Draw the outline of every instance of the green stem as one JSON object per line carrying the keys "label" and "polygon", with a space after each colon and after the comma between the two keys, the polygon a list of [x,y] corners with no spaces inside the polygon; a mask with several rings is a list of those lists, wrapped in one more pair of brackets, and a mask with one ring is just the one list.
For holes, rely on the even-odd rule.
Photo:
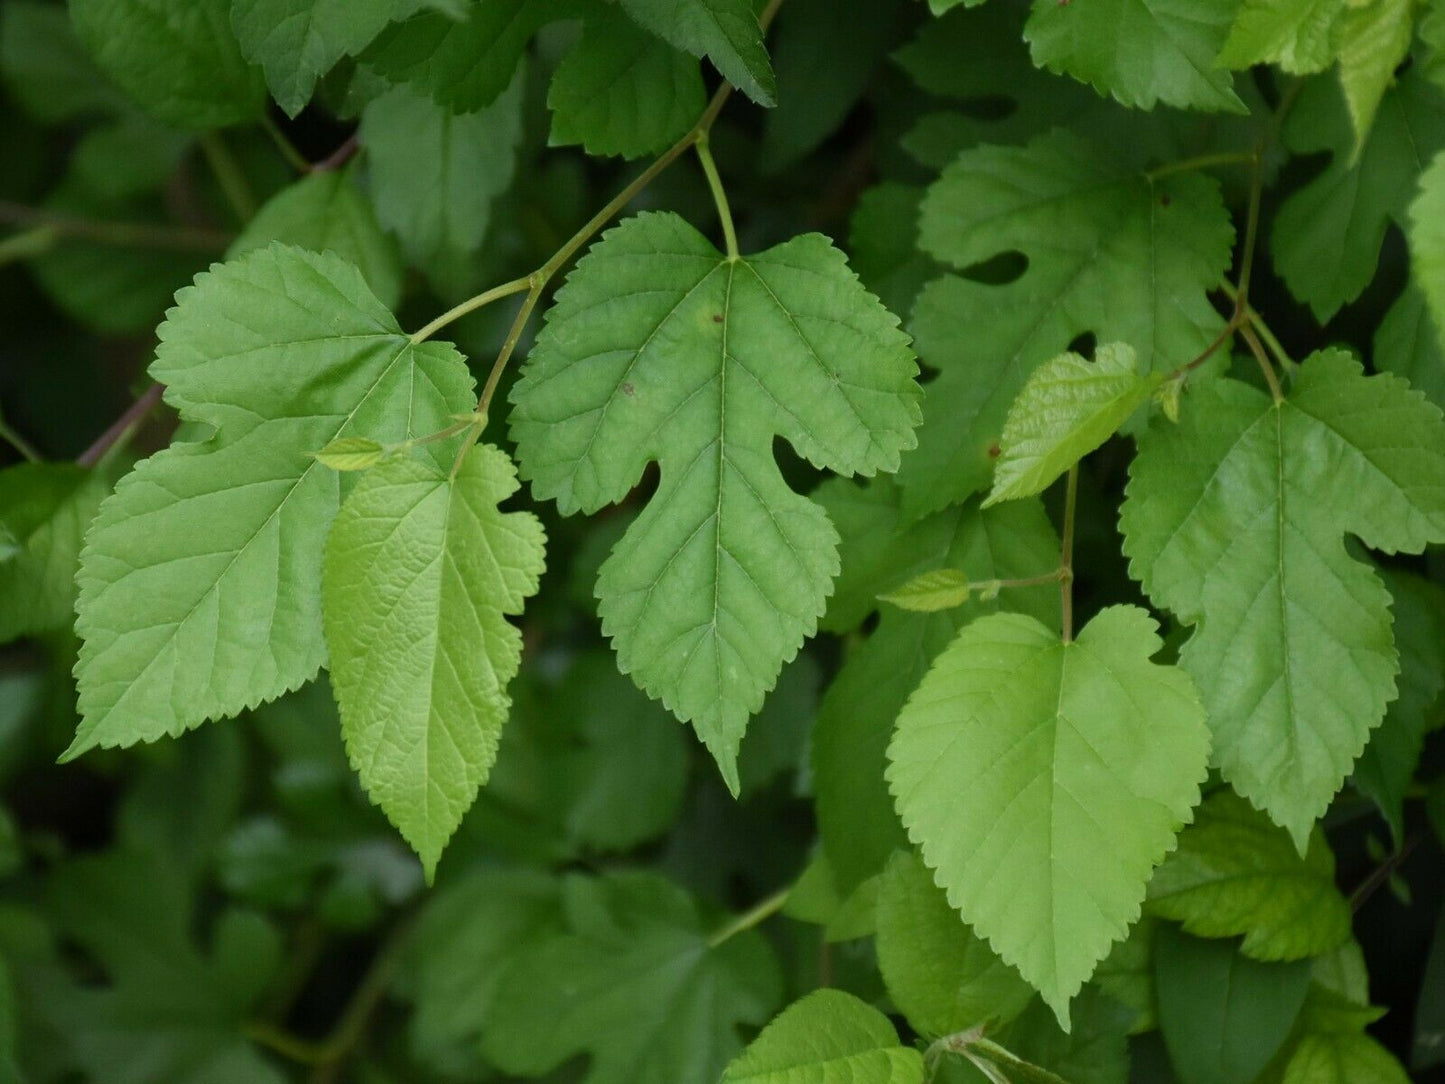
{"label": "green stem", "polygon": [[1240,333],[1246,342],[1257,361],[1270,391],[1273,401],[1277,404],[1283,402],[1285,398],[1273,368],[1252,326],[1247,323],[1240,327]]}
{"label": "green stem", "polygon": [[1241,268],[1236,297],[1236,316],[1247,308],[1250,285],[1258,232],[1263,183],[1263,160],[1264,146],[1262,142],[1254,154]]}
{"label": "green stem", "polygon": [[218,131],[202,133],[199,142],[208,164],[233,212],[241,223],[249,221],[257,209],[257,203],[239,163]]}
{"label": "green stem", "polygon": [[88,448],[76,459],[77,465],[88,468],[95,468],[117,447],[123,445],[146,416],[161,400],[164,389],[160,383],[153,383],[141,396],[137,398],[117,420]]}
{"label": "green stem", "polygon": [[0,241],[0,266],[41,255],[51,250],[60,239],[60,232],[52,225],[39,225]]}
{"label": "green stem", "polygon": [[459,319],[496,301],[531,288],[532,284],[531,276],[525,276],[497,286],[466,300],[436,318],[411,336],[412,344],[418,344],[432,337],[435,333]]}
{"label": "green stem", "polygon": [[[1246,303],[1243,314],[1263,341],[1269,348],[1271,354],[1286,372],[1292,372],[1299,364],[1291,358],[1258,311]],[[1237,302],[1238,292],[1228,281],[1223,281],[1220,287],[1225,294]]]}
{"label": "green stem", "polygon": [[748,911],[737,916],[720,927],[708,940],[708,948],[716,948],[738,934],[754,928],[781,910],[786,903],[792,891],[791,885],[764,900]]}
{"label": "green stem", "polygon": [[1218,166],[1247,164],[1254,161],[1255,155],[1249,152],[1219,152],[1192,157],[1163,165],[1145,173],[1145,178],[1151,183],[1178,173],[1198,171]]}
{"label": "green stem", "polygon": [[261,125],[287,163],[300,174],[310,173],[311,164],[287,137],[280,127],[267,112],[262,116]]}
{"label": "green stem", "polygon": [[42,462],[42,457],[36,448],[14,429],[10,425],[4,418],[0,416],[0,439],[9,444],[26,460],[33,463]]}
{"label": "green stem", "polygon": [[1073,583],[1074,579],[1073,558],[1079,465],[1075,463],[1071,468],[1067,478],[1064,517],[1061,539],[1061,565],[1060,576],[1062,641],[1068,644],[1073,638]]}
{"label": "green stem", "polygon": [[695,149],[707,179],[712,196],[722,225],[728,258],[735,261],[740,258],[740,253],[731,209],[723,184],[710,148],[710,136],[705,132],[699,135],[695,144]]}
{"label": "green stem", "polygon": [[[61,238],[70,238],[108,245],[215,254],[225,251],[232,239],[229,235],[209,230],[142,223],[91,220],[41,208],[35,208],[0,200],[0,222],[32,230],[37,227],[50,228]],[[33,237],[27,244],[35,244]]]}
{"label": "green stem", "polygon": [[522,303],[501,349],[490,371],[476,408],[477,420],[471,424],[469,432],[459,449],[450,472],[450,477],[454,479],[460,470],[467,454],[480,438],[485,427],[487,413],[501,377],[515,350],[530,318],[542,295],[542,283],[534,281]]}

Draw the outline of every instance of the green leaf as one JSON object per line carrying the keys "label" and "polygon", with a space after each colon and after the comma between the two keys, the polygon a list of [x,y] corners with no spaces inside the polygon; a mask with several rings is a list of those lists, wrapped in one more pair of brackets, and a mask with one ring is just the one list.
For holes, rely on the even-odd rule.
{"label": "green leaf", "polygon": [[1335,861],[1322,832],[1317,828],[1310,837],[1307,851],[1302,857],[1287,834],[1226,787],[1210,795],[1196,812],[1195,822],[1180,835],[1177,849],[1156,871],[1148,889],[1147,912],[1180,922],[1192,936],[1212,938],[1243,936],[1240,952],[1263,961],[1293,960],[1321,955],[1348,940],[1352,918],[1348,903],[1335,886]]}
{"label": "green leaf", "polygon": [[402,10],[406,0],[232,0],[231,20],[245,58],[263,67],[273,98],[290,117],[297,116],[310,99],[318,80],[344,57],[359,54]]}
{"label": "green leaf", "polygon": [[[1424,298],[1437,330],[1445,316],[1445,225],[1441,224],[1445,211],[1445,151],[1438,154],[1420,176],[1418,192],[1409,208],[1409,242],[1412,265],[1412,276]],[[1445,336],[1436,339],[1445,346]]]}
{"label": "green leaf", "polygon": [[[997,1033],[996,1037],[1014,1059],[1023,1061],[1036,1072],[1038,1067],[1073,1084],[1125,1084],[1129,1077],[1130,1061],[1127,1032],[1131,1013],[1121,1005],[1090,986],[1082,991],[1074,1006],[1072,1030],[1063,1032],[1053,1014],[1041,1001],[1036,1000],[1012,1023]],[[1008,1078],[1021,1084],[1030,1084],[1040,1078],[1027,1076],[994,1049],[989,1051],[991,1059],[1005,1065],[1014,1075]]]}
{"label": "green leaf", "polygon": [[231,27],[228,0],[71,0],[69,8],[77,33],[101,69],[137,103],[167,123],[190,129],[211,129],[258,118],[265,107],[265,86],[260,70],[247,65]]}
{"label": "green leaf", "polygon": [[671,145],[697,121],[706,104],[705,88],[696,61],[640,28],[621,15],[611,14],[587,23],[576,46],[563,59],[553,74],[547,100],[552,116],[550,138],[551,145],[581,145],[589,155],[617,155],[628,158],[657,153]]}
{"label": "green leaf", "polygon": [[1410,1078],[1398,1061],[1385,1047],[1362,1031],[1332,1031],[1305,1035],[1299,1041],[1284,1070],[1281,1084],[1353,1084],[1358,1081],[1373,1084],[1410,1084]]}
{"label": "green leaf", "polygon": [[898,719],[887,775],[901,818],[951,902],[975,930],[1042,995],[1067,1029],[1069,1000],[1138,915],[1150,871],[1174,845],[1175,832],[1188,820],[1207,768],[1208,732],[1196,689],[1185,672],[1148,661],[1161,647],[1154,622],[1142,609],[1120,606],[1102,610],[1072,642],[1065,642],[1035,619],[1000,613],[975,621],[939,656]]}
{"label": "green leaf", "polygon": [[870,474],[895,468],[900,450],[911,445],[918,414],[914,358],[894,318],[856,282],[842,255],[820,235],[806,235],[746,260],[726,258],[675,214],[643,214],[610,231],[569,275],[512,396],[511,432],[536,499],[555,499],[564,515],[623,500],[653,459],[661,466],[661,487],[601,568],[597,591],[604,632],[615,642],[621,670],[699,732],[734,790],[737,744],[782,666],[814,630],[837,569],[836,535],[821,508],[789,489],[772,455],[773,438],[782,435],[812,464],[841,472]]}
{"label": "green leaf", "polygon": [[1086,455],[1105,443],[1146,400],[1161,381],[1158,374],[1140,374],[1134,349],[1123,343],[1100,344],[1093,363],[1074,353],[1065,353],[1036,369],[1010,408],[999,443],[1000,451],[993,488],[983,506],[1042,492]]}
{"label": "green leaf", "polygon": [[968,600],[970,593],[970,581],[960,569],[944,568],[923,573],[892,591],[879,596],[880,601],[890,603],[908,611],[928,613],[960,606]]}
{"label": "green leaf", "polygon": [[878,962],[891,999],[916,1031],[929,1039],[954,1034],[986,1022],[996,1025],[1008,1022],[1022,1011],[1034,995],[1031,987],[963,922],[920,859],[911,852],[896,851],[882,874],[878,892],[876,946]]}
{"label": "green leaf", "polygon": [[898,477],[907,494],[906,509],[913,517],[946,506],[988,485],[994,474],[994,453],[1012,403],[1034,370],[1086,333],[1135,346],[1143,373],[1171,371],[1197,355],[1215,338],[1223,323],[1206,296],[1228,268],[1233,230],[1214,181],[1196,174],[1178,174],[1153,183],[1067,132],[1056,131],[1022,147],[982,147],[963,153],[930,189],[921,209],[920,244],[935,256],[961,271],[1012,251],[1021,251],[1029,263],[1021,276],[1000,286],[951,275],[927,285],[915,306],[913,324],[923,361],[942,372],[928,389],[918,450],[905,457]]}
{"label": "green leaf", "polygon": [[311,679],[325,659],[320,608],[321,557],[327,529],[340,503],[340,479],[309,455],[337,438],[362,434],[388,444],[444,428],[448,415],[471,407],[471,380],[461,357],[446,343],[413,344],[351,266],[335,257],[274,245],[197,277],[158,332],[161,343],[150,371],[184,419],[215,429],[209,439],[176,445],[140,463],[102,506],[81,558],[77,628],[84,640],[77,668],[81,722],[67,758],[96,746],[125,745],[182,731],[270,699]]}
{"label": "green leaf", "polygon": [[93,472],[68,464],[25,463],[0,471],[0,530],[7,532],[12,553],[0,563],[0,644],[66,626],[72,621],[75,593],[74,579],[84,533],[98,510],[106,488]]}
{"label": "green leaf", "polygon": [[1198,629],[1181,651],[1180,665],[1199,681],[1214,733],[1214,761],[1238,792],[1288,830],[1303,853],[1315,819],[1323,813],[1394,697],[1399,662],[1390,627],[1389,596],[1374,571],[1346,553],[1344,533],[1386,552],[1416,552],[1445,537],[1445,424],[1438,409],[1391,374],[1365,377],[1359,364],[1340,350],[1313,354],[1299,369],[1290,395],[1280,403],[1236,380],[1219,380],[1194,388],[1179,424],[1157,423],[1141,438],[1120,520],[1131,571],[1155,602]]}
{"label": "green leaf", "polygon": [[1244,69],[1260,64],[1275,63],[1288,73],[1299,75],[1324,71],[1334,62],[1336,54],[1335,28],[1346,7],[1347,0],[1243,0],[1228,37],[1217,59],[1218,64],[1231,69]]}
{"label": "green leaf", "polygon": [[768,1018],[780,995],[779,969],[764,939],[752,930],[712,946],[709,927],[691,898],[659,876],[638,873],[594,879],[574,877],[564,885],[565,932],[548,937],[518,953],[501,978],[482,1045],[484,1054],[506,1073],[539,1077],[584,1051],[591,1055],[583,1084],[632,1084],[646,1079],[672,1084],[714,1084],[741,1045],[736,1029],[742,1025],[760,1025]]}
{"label": "green leaf", "polygon": [[1394,78],[1395,70],[1408,54],[1413,35],[1413,0],[1367,0],[1363,3],[1350,3],[1337,28],[1337,51],[1341,84],[1355,133],[1353,160],[1358,156],[1369,134],[1384,93]]}
{"label": "green leaf", "polygon": [[1421,1070],[1432,1068],[1445,1062],[1445,909],[1442,910],[1436,923],[1415,1009],[1412,1048],[1412,1067]]}
{"label": "green leaf", "polygon": [[883,1014],[844,991],[823,989],[807,995],[779,1014],[729,1067],[722,1077],[722,1084],[924,1084],[924,1062],[918,1051],[901,1045],[893,1025]]}
{"label": "green leaf", "polygon": [[520,664],[522,634],[506,617],[521,614],[525,599],[536,593],[544,566],[545,535],[532,513],[500,513],[497,506],[519,488],[509,458],[490,444],[472,448],[453,479],[431,463],[398,458],[368,473],[345,500],[326,542],[322,606],[331,673],[349,756],[365,789],[420,856],[429,882],[442,851],[490,772],[511,704],[507,689]]}
{"label": "green leaf", "polygon": [[317,461],[335,471],[358,471],[368,469],[380,463],[385,455],[386,449],[378,442],[362,437],[346,437],[331,441],[325,448],[313,454]]}
{"label": "green leaf", "polygon": [[919,251],[916,239],[919,208],[925,190],[918,186],[885,182],[870,188],[861,195],[850,222],[849,247],[851,262],[865,286],[878,295],[891,312],[911,313],[915,298],[926,282],[938,275],[939,269],[929,256]]}
{"label": "green leaf", "polygon": [[[394,84],[407,83],[415,93],[429,95],[453,113],[464,114],[484,109],[498,99],[512,84],[530,40],[542,26],[574,13],[575,0],[472,0],[465,18],[459,21],[440,11],[424,11],[383,31],[362,55],[362,60]],[[420,158],[413,165],[425,164]]]}
{"label": "green leaf", "polygon": [[64,6],[32,0],[7,0],[0,8],[0,79],[13,98],[32,118],[52,124],[85,115],[117,113],[130,107],[124,96],[99,72],[76,36]]}
{"label": "green leaf", "polygon": [[1380,248],[1391,220],[1402,225],[1421,170],[1445,144],[1445,92],[1414,71],[1407,71],[1384,95],[1364,146],[1356,150],[1354,129],[1340,89],[1329,80],[1307,81],[1284,129],[1284,142],[1295,155],[1329,151],[1331,158],[1324,171],[1282,202],[1269,235],[1273,263],[1293,295],[1309,305],[1320,323],[1329,319],[1345,304],[1356,299],[1375,276]]}
{"label": "green leaf", "polygon": [[726,79],[761,106],[776,105],[776,83],[751,0],[616,0],[620,7],[638,24],[677,48],[699,57],[706,56]]}
{"label": "green leaf", "polygon": [[1445,406],[1445,346],[1419,285],[1411,280],[1386,312],[1375,333],[1371,356],[1376,368],[1396,373],[1438,405]]}
{"label": "green leaf", "polygon": [[267,923],[257,915],[229,910],[215,924],[209,952],[202,953],[192,941],[196,909],[192,891],[177,867],[147,852],[113,851],[68,863],[48,881],[45,914],[73,941],[82,946],[109,978],[109,984],[68,987],[57,999],[37,999],[37,1008],[58,1015],[69,1057],[90,1079],[115,1084],[148,1084],[160,1080],[182,1084],[280,1084],[285,1078],[242,1037],[242,1028],[281,961],[281,940]]}
{"label": "green leaf", "polygon": [[1055,0],[1036,0],[1025,31],[1035,64],[1057,73],[1071,75],[1127,106],[1149,110],[1158,104],[1220,112],[1246,113],[1247,109],[1233,89],[1233,75],[1214,66],[1236,11],[1237,0],[1075,0],[1061,5]]}
{"label": "green leaf", "polygon": [[383,233],[372,207],[358,189],[351,170],[333,170],[312,173],[279,192],[261,207],[227,251],[231,260],[276,241],[317,252],[331,252],[356,265],[379,300],[390,309],[401,300],[404,274],[396,244]]}
{"label": "green leaf", "polygon": [[1182,1084],[1237,1084],[1255,1079],[1289,1036],[1309,987],[1310,967],[1306,960],[1292,963],[1260,963],[1240,954],[1232,943],[1196,939],[1166,924],[1156,932],[1154,952],[1160,1027],[1175,1070]]}
{"label": "green leaf", "polygon": [[1394,638],[1400,655],[1399,696],[1387,708],[1385,719],[1373,732],[1352,773],[1353,786],[1373,799],[1390,825],[1397,849],[1404,843],[1404,803],[1419,763],[1426,735],[1441,724],[1440,695],[1445,686],[1445,593],[1438,585],[1400,570],[1382,570],[1381,574],[1391,594]]}
{"label": "green leaf", "polygon": [[490,1027],[498,990],[510,959],[541,938],[561,929],[561,884],[556,878],[530,870],[477,872],[436,891],[428,900],[408,945],[406,968],[414,980],[415,1011],[409,1025],[417,1049],[429,1053],[457,1044],[475,1045],[484,1030]]}
{"label": "green leaf", "polygon": [[[850,653],[821,704],[813,744],[814,787],[822,842],[846,891],[879,872],[896,848],[908,845],[885,781],[886,751],[898,715],[935,656],[949,644],[959,629],[980,615],[1007,608],[1025,612],[1045,622],[1058,622],[1058,593],[1053,584],[1007,591],[994,600],[974,599],[959,608],[925,616],[883,606],[878,629],[858,648]],[[822,627],[839,632],[853,631],[878,605],[876,599],[926,569],[956,568],[975,580],[1031,576],[1059,562],[1059,540],[1038,501],[1012,503],[980,512],[976,503],[948,509],[911,524],[903,517],[901,493],[891,479],[879,478],[864,488],[842,480],[826,483],[816,494],[841,534],[842,571]]]}
{"label": "green leaf", "polygon": [[469,262],[488,235],[494,199],[510,186],[516,167],[516,151],[521,135],[522,78],[518,78],[493,104],[476,112],[455,114],[409,88],[400,86],[370,103],[363,112],[358,136],[367,153],[371,194],[380,222],[399,237],[403,253],[439,284],[469,281]]}
{"label": "green leaf", "polygon": [[114,122],[90,129],[75,146],[70,165],[71,184],[102,199],[121,200],[141,196],[163,185],[175,173],[194,141],[193,135],[163,125],[144,113],[130,112]]}

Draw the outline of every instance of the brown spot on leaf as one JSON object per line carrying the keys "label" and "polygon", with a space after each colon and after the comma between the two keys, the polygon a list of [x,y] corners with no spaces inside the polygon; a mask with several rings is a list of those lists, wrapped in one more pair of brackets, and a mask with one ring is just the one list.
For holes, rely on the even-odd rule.
{"label": "brown spot on leaf", "polygon": [[999,443],[995,440],[988,448],[988,454],[990,458],[997,459],[1001,454],[1001,448]]}
{"label": "brown spot on leaf", "polygon": [[1170,196],[1166,193],[1161,195],[1160,200],[1161,207],[1169,207],[1172,201]]}
{"label": "brown spot on leaf", "polygon": [[721,314],[714,314],[712,318],[713,322],[720,324],[724,322],[724,316]]}
{"label": "brown spot on leaf", "polygon": [[625,382],[621,385],[621,389],[624,395],[630,397],[635,394],[635,388],[633,384],[629,382]]}

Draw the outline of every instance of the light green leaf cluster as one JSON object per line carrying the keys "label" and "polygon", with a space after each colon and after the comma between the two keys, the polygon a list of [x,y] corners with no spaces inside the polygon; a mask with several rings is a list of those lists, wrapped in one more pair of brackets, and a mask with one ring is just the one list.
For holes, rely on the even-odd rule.
{"label": "light green leaf cluster", "polygon": [[[887,748],[898,714],[937,654],[951,642],[958,630],[979,616],[1008,607],[1049,624],[1059,621],[1058,590],[1052,585],[1013,589],[991,600],[976,597],[957,608],[924,615],[884,605],[877,629],[848,656],[821,703],[811,751],[815,800],[823,846],[846,892],[880,872],[896,848],[909,846],[884,778]],[[894,590],[926,570],[952,567],[974,581],[1031,576],[1058,564],[1059,539],[1038,501],[1020,501],[980,512],[976,502],[950,508],[912,523],[903,512],[903,496],[893,480],[879,477],[864,488],[843,480],[828,481],[816,494],[839,531],[842,569],[821,627],[840,633],[853,632],[878,607],[878,596]]]}
{"label": "light green leaf cluster", "polygon": [[806,996],[779,1014],[729,1067],[722,1077],[722,1084],[924,1084],[924,1062],[918,1051],[901,1045],[892,1023],[883,1014],[844,991],[821,989]]}
{"label": "light green leaf cluster", "polygon": [[1134,348],[1122,343],[1101,344],[1092,363],[1076,353],[1065,353],[1037,368],[1011,406],[999,442],[1000,451],[993,488],[983,506],[1040,493],[1089,453],[1104,444],[1149,397],[1163,378],[1158,374],[1140,374]]}
{"label": "light green leaf cluster", "polygon": [[369,472],[349,495],[335,519],[326,544],[323,580],[323,615],[331,672],[348,753],[362,784],[420,856],[429,880],[442,850],[488,776],[511,705],[507,689],[521,662],[521,633],[506,618],[521,613],[524,600],[536,592],[546,556],[542,524],[531,513],[500,513],[497,506],[517,490],[514,470],[506,455],[488,444],[472,449],[453,478],[426,462],[397,458]]}
{"label": "light green leaf cluster", "polygon": [[1067,1029],[1069,1001],[1139,914],[1150,872],[1174,845],[1176,831],[1188,820],[1207,770],[1208,732],[1198,692],[1185,672],[1149,661],[1161,646],[1153,619],[1136,607],[1112,607],[1101,612],[1069,643],[1033,619],[1006,613],[982,618],[967,626],[938,658],[901,713],[889,752],[888,779],[899,814],[951,902],[975,930],[1040,993]]}
{"label": "light green leaf cluster", "polygon": [[513,954],[494,991],[482,1045],[483,1054],[506,1073],[539,1077],[579,1054],[591,1055],[583,1084],[632,1084],[646,1079],[679,1084],[714,1084],[742,1045],[737,1028],[766,1022],[782,994],[777,962],[766,942],[753,930],[716,943],[696,901],[655,874],[636,874],[570,878],[562,887],[562,928],[532,941]]}
{"label": "light green leaf cluster", "polygon": [[1293,960],[1322,955],[1343,943],[1350,935],[1351,912],[1348,903],[1335,886],[1334,859],[1322,832],[1316,828],[1302,857],[1286,832],[1226,787],[1212,793],[1196,812],[1194,823],[1180,834],[1177,850],[1159,867],[1149,885],[1146,909],[1152,914],[1183,923],[1184,930],[1198,937],[1244,937],[1239,949],[1247,956],[1264,961]]}
{"label": "light green leaf cluster", "polygon": [[930,189],[920,209],[920,244],[931,254],[960,272],[1011,251],[1022,252],[1029,264],[1019,277],[998,286],[958,274],[946,276],[925,287],[915,306],[912,324],[923,361],[942,371],[928,389],[918,450],[905,457],[899,473],[910,516],[937,510],[987,486],[994,475],[994,453],[1013,401],[1038,366],[1062,353],[1083,333],[1134,346],[1141,373],[1166,372],[1190,361],[1206,347],[1224,324],[1206,297],[1227,269],[1233,229],[1214,180],[1191,173],[1152,181],[1067,131],[1054,131],[1022,147],[982,146],[962,153]]}
{"label": "light green leaf cluster", "polygon": [[1053,0],[1036,0],[1025,31],[1035,64],[1051,71],[1071,75],[1127,106],[1150,109],[1159,104],[1213,111],[1246,113],[1246,107],[1233,88],[1233,76],[1215,65],[1235,13],[1238,0],[1073,0],[1065,5]]}
{"label": "light green leaf cluster", "polygon": [[598,581],[599,610],[624,672],[695,728],[736,790],[736,753],[745,729],[783,665],[814,630],[837,568],[836,533],[821,508],[790,490],[773,459],[771,440],[780,434],[814,465],[850,474],[894,469],[900,451],[911,446],[918,415],[915,361],[895,318],[858,284],[840,253],[819,235],[806,235],[748,259],[723,257],[700,233],[672,214],[645,214],[624,222],[590,250],[561,290],[512,397],[511,427],[523,473],[539,499],[555,499],[564,515],[622,500],[654,459],[662,467],[660,488],[602,566]]}
{"label": "light green leaf cluster", "polygon": [[897,851],[881,876],[878,892],[876,944],[879,966],[891,999],[918,1033],[931,1038],[947,1036],[988,1022],[990,1032],[1020,1014],[1033,996],[1033,989],[963,922],[920,859],[911,852]]}
{"label": "light green leaf cluster", "polygon": [[1336,53],[1336,26],[1348,0],[1243,0],[1228,37],[1217,59],[1219,64],[1232,69],[1244,69],[1259,64],[1274,63],[1288,73],[1300,75],[1324,71],[1334,62]]}
{"label": "light green leaf cluster", "polygon": [[1181,651],[1180,665],[1200,682],[1214,735],[1214,762],[1237,791],[1288,831],[1304,853],[1315,820],[1323,813],[1394,696],[1399,662],[1391,631],[1388,593],[1373,570],[1345,551],[1345,532],[1384,552],[1419,552],[1429,542],[1445,539],[1445,423],[1439,410],[1390,374],[1366,377],[1358,363],[1341,351],[1313,355],[1299,369],[1289,397],[1279,402],[1238,381],[1222,380],[1195,388],[1179,424],[1156,423],[1141,440],[1121,514],[1125,554],[1152,599],[1198,629]]}
{"label": "light green leaf cluster", "polygon": [[101,70],[134,101],[166,123],[189,129],[213,128],[260,117],[265,105],[265,85],[260,70],[246,63],[230,23],[230,0],[73,0],[69,6],[76,31]]}
{"label": "light green leaf cluster", "polygon": [[174,445],[137,465],[102,506],[81,557],[77,628],[84,641],[76,669],[82,718],[69,758],[96,746],[124,745],[175,734],[282,694],[313,678],[326,657],[321,618],[321,558],[326,535],[342,499],[339,477],[311,456],[337,438],[361,435],[390,444],[445,428],[451,415],[472,407],[472,381],[460,356],[445,343],[414,344],[352,266],[335,256],[273,245],[198,276],[159,330],[161,345],[150,371],[184,419],[210,429],[209,438]]}
{"label": "light green leaf cluster", "polygon": [[105,494],[105,484],[91,471],[67,464],[36,464],[23,464],[0,471],[0,532],[4,533],[3,555],[0,559],[0,644],[63,627],[71,622],[75,593],[74,579],[84,533]]}

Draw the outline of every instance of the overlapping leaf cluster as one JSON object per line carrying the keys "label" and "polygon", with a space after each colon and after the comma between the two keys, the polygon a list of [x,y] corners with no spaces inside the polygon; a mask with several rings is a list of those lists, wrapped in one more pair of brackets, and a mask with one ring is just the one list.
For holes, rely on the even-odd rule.
{"label": "overlapping leaf cluster", "polygon": [[[549,1080],[605,1084],[1392,1083],[1445,1061],[1445,925],[1441,925],[1443,601],[1433,547],[1445,542],[1445,22],[1439,0],[1030,0],[11,0],[0,8],[4,105],[0,311],[17,317],[0,384],[0,435],[23,461],[0,472],[0,1079],[36,1081]],[[111,428],[100,403],[125,383],[136,402]]]}

